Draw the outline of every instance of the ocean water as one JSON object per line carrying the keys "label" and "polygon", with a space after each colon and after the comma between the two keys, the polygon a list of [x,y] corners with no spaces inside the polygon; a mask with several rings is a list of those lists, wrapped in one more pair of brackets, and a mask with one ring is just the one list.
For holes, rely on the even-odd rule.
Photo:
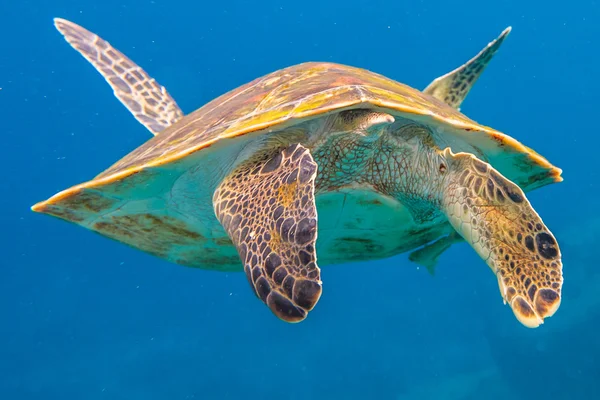
{"label": "ocean water", "polygon": [[[258,399],[600,399],[600,273],[597,254],[600,244],[598,140],[600,9],[598,1],[405,2],[393,1],[232,1],[211,3],[176,0],[35,1],[3,2],[0,30],[0,114],[3,127],[0,264],[0,400]],[[564,182],[529,192],[528,198],[558,239],[563,255],[565,281],[561,309],[541,327],[529,330],[518,323],[509,307],[502,304],[495,276],[467,244],[455,245],[442,256],[434,277],[408,260],[406,253],[380,261],[323,268],[324,293],[315,310],[301,324],[286,324],[276,319],[252,293],[243,274],[196,270],[171,264],[62,221],[31,212],[30,206],[69,186],[89,179],[151,137],[114,97],[101,76],[63,40],[52,24],[52,17],[67,18],[103,36],[166,86],[186,114],[221,94],[266,73],[303,61],[332,61],[366,68],[418,88],[465,62],[510,24],[514,29],[461,108],[465,115],[517,138],[563,169]]]}

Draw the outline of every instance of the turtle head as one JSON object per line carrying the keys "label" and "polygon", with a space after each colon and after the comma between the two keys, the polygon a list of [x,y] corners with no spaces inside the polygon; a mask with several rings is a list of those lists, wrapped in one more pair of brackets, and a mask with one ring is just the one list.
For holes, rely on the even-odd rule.
{"label": "turtle head", "polygon": [[505,302],[509,303],[516,317],[523,325],[533,328],[543,323],[544,318],[552,316],[559,307],[561,299],[561,289],[563,281],[561,255],[556,239],[533,208],[522,190],[515,184],[502,175],[490,165],[467,153],[454,153],[449,148],[438,152],[440,159],[438,169],[441,180],[441,208],[456,231],[471,245],[497,276],[501,294]]}

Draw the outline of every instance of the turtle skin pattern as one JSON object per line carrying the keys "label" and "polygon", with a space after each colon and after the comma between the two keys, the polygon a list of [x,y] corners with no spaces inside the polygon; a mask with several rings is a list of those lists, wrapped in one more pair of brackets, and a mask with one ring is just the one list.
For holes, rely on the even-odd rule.
{"label": "turtle skin pattern", "polygon": [[450,222],[472,245],[497,276],[501,294],[505,301],[509,303],[517,319],[530,328],[538,326],[555,313],[561,303],[561,288],[563,283],[561,253],[555,238],[528,201],[522,189],[504,177],[490,165],[476,158],[472,154],[460,153],[447,158],[454,164],[453,168],[456,172],[455,182],[449,185],[445,198],[446,208]]}
{"label": "turtle skin pattern", "polygon": [[479,78],[512,29],[509,27],[503,31],[499,37],[490,43],[478,54],[468,62],[455,70],[434,80],[423,92],[433,96],[454,108],[458,109],[475,83]]}
{"label": "turtle skin pattern", "polygon": [[141,68],[126,56],[100,37],[78,25],[60,18],[55,18],[55,25],[58,31],[64,36],[66,41],[96,68],[110,85],[115,95],[126,107],[140,123],[155,135],[182,119],[184,114],[166,89]]}
{"label": "turtle skin pattern", "polygon": [[322,291],[319,268],[316,263],[317,215],[314,192],[317,167],[308,149],[297,143],[286,148],[267,152],[244,163],[233,171],[216,189],[213,200],[216,215],[237,248],[248,279],[255,293],[271,310],[279,318],[288,322],[301,322],[318,302]]}

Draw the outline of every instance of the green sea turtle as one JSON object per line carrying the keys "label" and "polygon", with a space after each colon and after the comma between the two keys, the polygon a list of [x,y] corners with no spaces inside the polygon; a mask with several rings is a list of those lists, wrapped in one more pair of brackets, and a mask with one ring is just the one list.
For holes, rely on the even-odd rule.
{"label": "green sea turtle", "polygon": [[244,270],[254,292],[282,321],[301,322],[322,296],[320,265],[379,259],[412,250],[411,259],[433,268],[438,256],[455,241],[466,240],[497,275],[501,295],[523,325],[535,328],[559,308],[563,278],[561,256],[557,242],[525,196],[525,192],[561,180],[561,170],[515,139],[467,118],[457,109],[506,36],[510,27],[465,65],[435,80],[422,92],[367,70],[333,63],[307,62],[270,73],[223,95],[185,116],[168,92],[138,66],[98,36],[69,21],[55,19],[55,25],[68,41],[101,72],[125,106],[155,135],[92,180],[72,187],[31,208],[35,211],[53,215],[169,261],[186,266],[219,270]]}

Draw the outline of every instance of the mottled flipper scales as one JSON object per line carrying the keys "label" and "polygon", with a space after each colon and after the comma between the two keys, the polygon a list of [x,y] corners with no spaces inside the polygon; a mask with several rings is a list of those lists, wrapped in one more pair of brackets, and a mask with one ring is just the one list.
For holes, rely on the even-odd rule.
{"label": "mottled flipper scales", "polygon": [[320,270],[316,263],[317,213],[314,194],[314,182],[318,168],[308,149],[297,143],[286,148],[247,161],[233,171],[216,189],[213,200],[216,215],[237,248],[248,279],[255,293],[279,318],[288,322],[298,322],[304,319],[320,298],[321,290]]}
{"label": "mottled flipper scales", "polygon": [[543,323],[544,319],[553,315],[560,306],[563,280],[561,254],[556,239],[533,208],[520,188],[503,176],[490,165],[467,153],[453,154],[450,149],[445,149],[443,154],[449,165],[446,189],[443,202],[446,214],[453,226],[489,265],[497,277],[502,297],[509,303],[517,319],[527,327],[536,327]]}
{"label": "mottled flipper scales", "polygon": [[55,25],[59,32],[65,37],[66,41],[84,57],[100,72],[113,89],[115,95],[135,117],[142,124],[155,135],[182,118],[183,113],[169,93],[140,67],[100,37],[78,25],[64,19],[54,18]]}
{"label": "mottled flipper scales", "polygon": [[454,108],[458,109],[468,94],[471,88],[485,69],[492,58],[498,50],[505,39],[511,31],[511,27],[507,27],[495,40],[490,43],[479,53],[473,58],[463,65],[456,69],[442,76],[435,79],[423,92],[428,94],[446,103]]}

